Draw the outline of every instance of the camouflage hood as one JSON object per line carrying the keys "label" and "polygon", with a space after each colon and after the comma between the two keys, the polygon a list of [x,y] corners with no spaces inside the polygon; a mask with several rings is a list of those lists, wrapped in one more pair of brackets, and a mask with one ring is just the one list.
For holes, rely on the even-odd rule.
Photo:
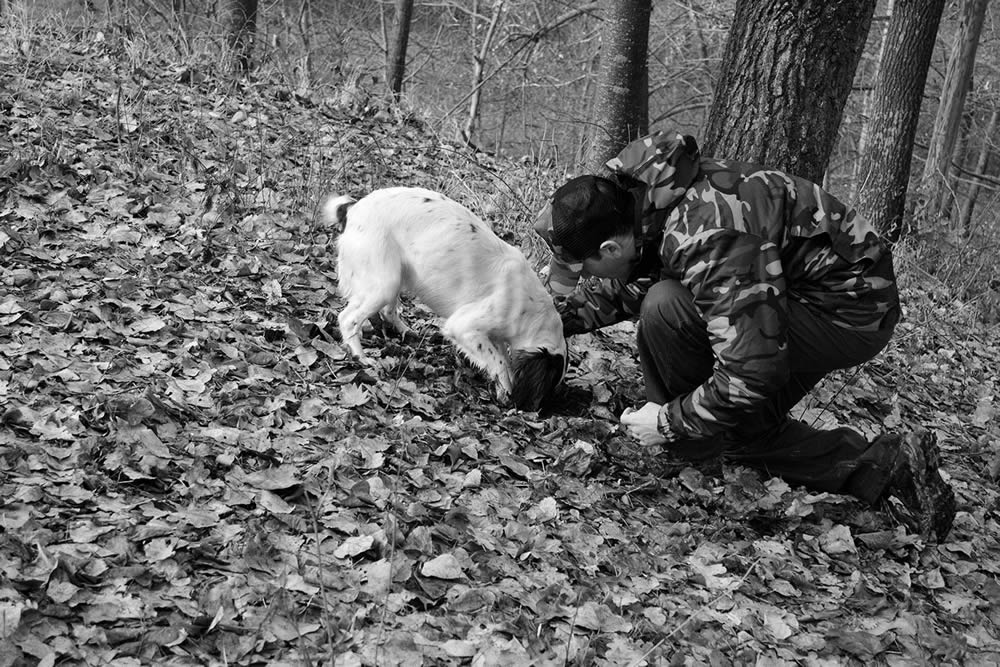
{"label": "camouflage hood", "polygon": [[624,182],[630,179],[639,182],[635,184],[622,183],[632,187],[640,184],[645,191],[643,212],[644,216],[655,210],[668,210],[674,207],[699,175],[700,151],[693,137],[674,132],[666,133],[658,132],[629,143],[615,158],[607,161],[607,167]]}

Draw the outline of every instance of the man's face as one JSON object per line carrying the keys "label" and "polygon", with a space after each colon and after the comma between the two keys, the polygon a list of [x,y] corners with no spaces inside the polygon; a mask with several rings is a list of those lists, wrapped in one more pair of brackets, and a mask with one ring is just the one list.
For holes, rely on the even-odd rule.
{"label": "man's face", "polygon": [[634,237],[631,235],[614,238],[604,242],[596,255],[583,260],[582,276],[587,277],[609,278],[621,280],[627,280],[630,276],[634,267],[638,260],[638,254]]}

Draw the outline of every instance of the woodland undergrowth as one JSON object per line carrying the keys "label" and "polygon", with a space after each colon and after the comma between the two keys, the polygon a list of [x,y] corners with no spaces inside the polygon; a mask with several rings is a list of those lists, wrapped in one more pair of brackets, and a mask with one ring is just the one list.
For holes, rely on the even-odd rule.
{"label": "woodland undergrowth", "polygon": [[893,342],[874,362],[824,381],[795,411],[803,418],[855,427],[867,435],[921,427],[936,432],[961,506],[953,533],[945,544],[925,544],[893,515],[843,497],[813,493],[723,462],[692,468],[634,444],[618,429],[616,415],[642,398],[630,324],[572,340],[572,370],[560,397],[539,414],[497,405],[489,388],[442,340],[427,311],[408,303],[404,314],[419,336],[406,340],[366,333],[377,368],[361,368],[346,357],[327,318],[338,306],[331,231],[313,216],[323,196],[402,184],[441,189],[493,222],[506,240],[538,253],[529,233],[532,213],[564,173],[469,152],[434,135],[417,113],[331,89],[302,93],[259,80],[228,82],[206,64],[172,63],[124,32],[7,25],[0,42],[0,665],[292,665],[995,664],[1000,661],[1000,586],[998,336],[955,291],[921,273],[921,256],[903,246],[898,267],[907,311]]}

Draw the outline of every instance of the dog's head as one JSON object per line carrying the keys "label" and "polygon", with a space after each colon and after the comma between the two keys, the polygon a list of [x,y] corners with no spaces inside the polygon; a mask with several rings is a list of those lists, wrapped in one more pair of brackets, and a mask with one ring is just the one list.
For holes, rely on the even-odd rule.
{"label": "dog's head", "polygon": [[564,346],[559,354],[544,349],[538,350],[511,350],[512,401],[518,409],[526,411],[536,411],[544,401],[552,395],[564,377],[568,359]]}

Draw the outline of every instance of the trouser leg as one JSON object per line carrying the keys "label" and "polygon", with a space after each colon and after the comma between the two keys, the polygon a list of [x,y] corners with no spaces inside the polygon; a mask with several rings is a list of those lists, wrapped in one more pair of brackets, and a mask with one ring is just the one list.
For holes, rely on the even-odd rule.
{"label": "trouser leg", "polygon": [[[889,468],[895,452],[888,451],[879,440],[872,444],[851,428],[824,430],[787,418],[788,412],[830,371],[860,364],[874,357],[888,342],[895,320],[880,332],[857,332],[835,326],[804,305],[790,301],[789,347],[791,370],[789,382],[774,393],[756,412],[746,417],[736,428],[710,440],[691,440],[671,444],[671,452],[689,458],[701,458],[721,453],[729,460],[760,469],[813,490],[846,493],[874,503],[888,482]],[[694,389],[711,377],[714,361],[705,324],[695,308],[690,292],[676,281],[667,280],[654,285],[645,298],[636,337],[648,401],[663,404]]]}
{"label": "trouser leg", "polygon": [[652,286],[643,301],[637,328],[637,345],[647,401],[664,404],[674,397],[690,392],[713,373],[714,357],[709,341],[706,325],[695,307],[691,294],[679,281],[665,280]]}

